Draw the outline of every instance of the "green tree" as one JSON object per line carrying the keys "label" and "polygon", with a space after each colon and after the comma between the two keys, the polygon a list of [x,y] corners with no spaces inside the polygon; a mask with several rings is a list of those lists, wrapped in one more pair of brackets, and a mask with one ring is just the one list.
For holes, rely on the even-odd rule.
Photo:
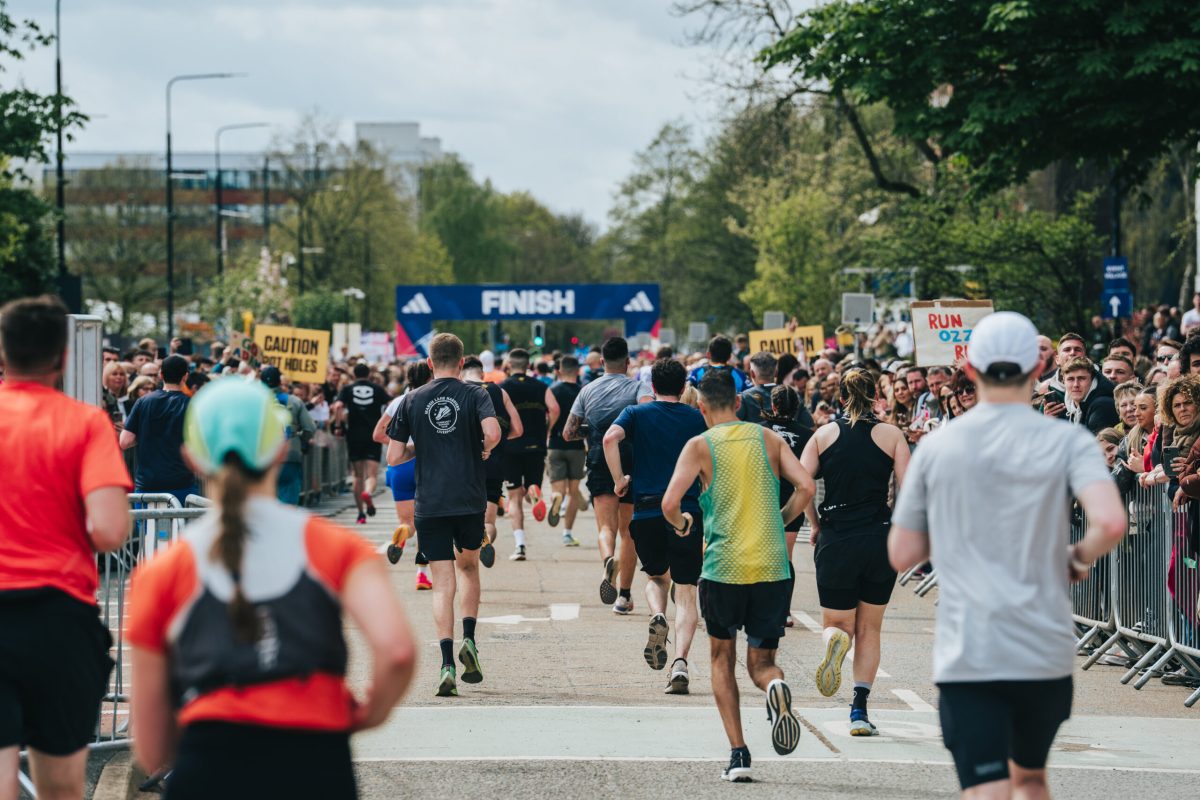
{"label": "green tree", "polygon": [[479,183],[475,181],[468,166],[455,155],[448,155],[437,161],[423,166],[419,172],[418,199],[421,229],[435,234],[445,247],[453,265],[453,274],[456,282],[469,283],[504,280],[513,255],[511,242],[504,236],[501,218],[502,210],[495,191],[489,182]]}

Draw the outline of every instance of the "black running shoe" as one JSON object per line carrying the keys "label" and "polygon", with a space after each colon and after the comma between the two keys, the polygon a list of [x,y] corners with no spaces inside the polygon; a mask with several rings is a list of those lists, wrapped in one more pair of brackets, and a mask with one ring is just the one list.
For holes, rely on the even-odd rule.
{"label": "black running shoe", "polygon": [[617,568],[617,564],[614,557],[609,557],[606,561],[604,567],[604,576],[600,585],[599,593],[602,604],[611,605],[617,601],[618,591],[613,582],[616,576]]}
{"label": "black running shoe", "polygon": [[665,646],[668,638],[668,624],[663,614],[656,614],[650,619],[648,639],[644,651],[644,657],[647,664],[654,670],[662,670],[666,665],[668,654]]}
{"label": "black running shoe", "polygon": [[484,544],[480,547],[479,561],[485,568],[489,568],[493,567],[495,560],[495,548],[491,543],[485,540]]}
{"label": "black running shoe", "polygon": [[723,780],[734,782],[752,782],[751,757],[747,747],[732,749],[729,765],[723,771],[721,776]]}
{"label": "black running shoe", "polygon": [[791,690],[784,681],[777,679],[770,683],[767,689],[766,702],[771,731],[772,744],[779,755],[786,755],[792,753],[798,745],[801,731],[801,727],[791,708]]}

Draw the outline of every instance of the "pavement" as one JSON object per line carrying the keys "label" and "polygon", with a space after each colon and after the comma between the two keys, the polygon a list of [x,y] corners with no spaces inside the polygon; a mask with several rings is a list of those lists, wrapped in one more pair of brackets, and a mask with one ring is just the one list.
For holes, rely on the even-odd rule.
{"label": "pavement", "polygon": [[[856,739],[848,735],[849,660],[843,689],[832,699],[816,691],[812,676],[821,657],[820,616],[810,547],[803,540],[796,548],[795,626],[784,639],[778,655],[804,728],[797,752],[781,758],[772,751],[762,696],[739,666],[743,725],[754,760],[755,785],[735,788],[718,779],[729,752],[711,692],[708,641],[701,625],[690,657],[691,695],[665,696],[666,673],[649,670],[642,657],[648,618],[641,572],[634,580],[635,613],[620,617],[599,602],[600,565],[593,514],[584,510],[573,528],[581,547],[563,548],[560,530],[526,517],[527,561],[511,562],[511,523],[501,517],[495,568],[483,571],[483,600],[476,634],[485,681],[475,686],[460,683],[457,699],[433,696],[440,659],[431,613],[431,592],[416,592],[413,544],[389,571],[419,640],[419,666],[410,692],[385,724],[352,740],[361,797],[367,800],[430,796],[451,785],[456,796],[577,798],[724,797],[734,792],[827,799],[957,797],[953,766],[941,743],[930,664],[936,592],[918,599],[908,587],[897,587],[883,627],[882,668],[871,697],[871,716],[883,735]],[[1141,691],[1119,684],[1122,668],[1098,666],[1076,673],[1075,716],[1061,731],[1051,756],[1051,788],[1057,798],[1107,796],[1190,796],[1200,777],[1200,710],[1182,706],[1189,691],[1152,681]],[[378,515],[357,526],[353,508],[323,510],[385,550],[397,520],[389,496],[380,494]],[[361,636],[349,625],[350,683],[359,690],[368,680],[369,661]]]}

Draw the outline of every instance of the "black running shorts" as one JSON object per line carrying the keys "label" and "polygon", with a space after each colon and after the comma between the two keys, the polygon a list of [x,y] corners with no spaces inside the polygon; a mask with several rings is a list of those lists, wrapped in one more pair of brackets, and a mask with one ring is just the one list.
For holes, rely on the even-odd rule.
{"label": "black running shorts", "polygon": [[694,524],[686,537],[680,537],[662,516],[631,521],[630,529],[638,557],[642,565],[642,571],[651,576],[661,576],[669,572],[674,583],[681,585],[695,585],[699,579],[702,565],[702,546],[703,538],[702,515],[693,513]]}
{"label": "black running shorts", "polygon": [[347,437],[348,460],[351,462],[366,461],[371,461],[380,462],[382,453],[382,445],[372,440],[357,440]]}
{"label": "black running shorts", "polygon": [[962,789],[1009,778],[1008,759],[1025,769],[1036,770],[1045,768],[1050,748],[1060,726],[1071,714],[1073,685],[1071,676],[1049,680],[939,683],[940,697],[939,712],[944,744],[953,756]]}
{"label": "black running shorts", "polygon": [[67,756],[83,748],[93,739],[101,700],[108,688],[108,680],[114,664],[108,653],[113,642],[109,631],[100,623],[97,608],[52,588],[24,591],[0,592],[0,710],[0,748],[24,745],[51,756]]}
{"label": "black running shorts", "polygon": [[542,450],[528,450],[526,451],[510,451],[506,453],[504,465],[504,477],[507,488],[511,491],[515,489],[525,489],[535,486],[540,487],[543,482],[545,465],[546,451]]}
{"label": "black running shorts", "polygon": [[486,488],[486,499],[488,503],[499,503],[503,493],[503,479],[495,479],[488,477],[485,482]]}
{"label": "black running shorts", "polygon": [[415,517],[419,550],[430,561],[455,561],[455,551],[477,550],[482,546],[484,529],[484,512],[473,514],[438,517]]}
{"label": "black running shorts", "polygon": [[852,610],[861,602],[877,605],[885,605],[889,602],[897,576],[890,564],[887,551],[888,521],[846,530],[821,529],[814,555],[819,598],[821,607],[832,610]]}
{"label": "black running shorts", "polygon": [[[601,453],[599,458],[593,458],[590,450],[587,465],[586,485],[591,498],[615,494],[615,488],[610,471]],[[621,461],[624,474],[631,474],[631,460],[624,448],[621,448]],[[634,490],[632,484],[624,495],[619,500],[621,504],[633,505]]]}
{"label": "black running shorts", "polygon": [[699,583],[699,602],[701,615],[705,622],[709,636],[716,639],[727,640],[735,638],[738,630],[744,630],[751,648],[778,649],[779,640],[784,634],[794,579],[752,584],[727,584],[701,579]]}

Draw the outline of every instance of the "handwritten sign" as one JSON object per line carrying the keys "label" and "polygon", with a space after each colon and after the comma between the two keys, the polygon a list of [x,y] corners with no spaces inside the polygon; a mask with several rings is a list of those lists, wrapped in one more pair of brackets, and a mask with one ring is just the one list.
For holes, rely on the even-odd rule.
{"label": "handwritten sign", "polygon": [[268,325],[257,325],[255,329],[255,341],[261,352],[261,361],[263,365],[275,366],[290,379],[305,382],[324,381],[329,357],[330,331]]}
{"label": "handwritten sign", "polygon": [[750,353],[767,352],[777,356],[787,353],[798,355],[802,352],[807,355],[814,355],[824,347],[823,327],[819,326],[799,326],[793,331],[785,328],[749,332]]}
{"label": "handwritten sign", "polygon": [[938,300],[914,302],[910,305],[917,366],[953,365],[965,358],[972,331],[976,324],[994,310],[991,300]]}

